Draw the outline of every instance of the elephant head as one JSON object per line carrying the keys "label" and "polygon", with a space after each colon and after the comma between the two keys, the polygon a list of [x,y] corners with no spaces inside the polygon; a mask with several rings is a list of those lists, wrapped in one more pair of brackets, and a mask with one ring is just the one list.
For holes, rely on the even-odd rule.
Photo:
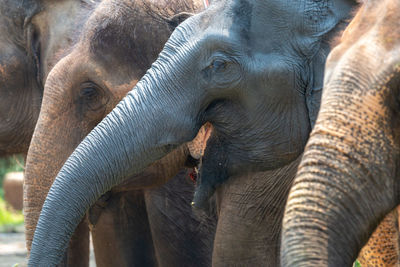
{"label": "elephant head", "polygon": [[383,1],[365,1],[355,17],[343,34],[340,43],[328,56],[321,107],[315,127],[312,132],[287,203],[283,225],[282,254],[284,266],[351,266],[361,248],[367,241],[372,232],[385,215],[399,204],[399,174],[400,152],[399,125],[400,37],[400,5],[398,1],[387,0]]}
{"label": "elephant head", "polygon": [[17,1],[9,0],[1,0],[0,5],[0,138],[0,156],[16,153],[27,153],[29,144],[38,117],[43,91],[43,85],[50,70],[60,57],[65,49],[71,45],[71,41],[79,30],[76,26],[83,18],[83,10],[89,9],[94,4],[81,0],[44,1],[26,0]]}
{"label": "elephant head", "polygon": [[[210,122],[213,126],[212,136],[223,149],[224,162],[218,161],[214,162],[216,168],[223,164],[225,177],[208,178],[206,186],[198,185],[198,195],[210,195],[215,186],[230,176],[253,171],[275,169],[291,162],[301,154],[318,107],[325,57],[330,49],[328,41],[348,15],[353,3],[345,0],[331,1],[287,1],[227,0],[212,3],[208,9],[188,19],[175,29],[158,58],[145,75],[128,94],[94,129],[74,151],[59,173],[43,207],[33,242],[30,260],[30,266],[44,266],[56,264],[63,253],[71,233],[89,206],[103,193],[129,175],[137,173],[178,146],[192,139],[205,122]],[[95,38],[90,48],[107,55],[108,44]],[[109,40],[121,38],[109,30],[113,27],[105,22],[98,34],[109,36]]]}
{"label": "elephant head", "polygon": [[[25,173],[25,221],[27,246],[29,251],[39,214],[46,196],[58,172],[68,157],[88,133],[105,117],[139,80],[157,57],[171,33],[171,28],[189,15],[180,11],[193,12],[199,8],[196,2],[182,1],[168,2],[160,1],[156,4],[150,5],[151,1],[104,1],[96,7],[87,21],[76,44],[54,67],[48,77],[45,87],[42,106],[27,158]],[[184,164],[189,151],[185,147],[181,147],[167,157],[133,179],[125,182],[117,191],[148,188],[162,184],[169,178],[174,176]]]}

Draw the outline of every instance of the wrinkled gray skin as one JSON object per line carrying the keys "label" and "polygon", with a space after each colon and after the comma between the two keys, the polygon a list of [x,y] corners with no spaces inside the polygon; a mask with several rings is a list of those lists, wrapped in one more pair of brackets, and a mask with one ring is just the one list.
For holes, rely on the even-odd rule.
{"label": "wrinkled gray skin", "polygon": [[[94,129],[76,149],[61,170],[49,193],[41,214],[34,238],[29,266],[50,266],[56,264],[62,256],[71,233],[85,212],[97,198],[128,175],[138,172],[179,145],[194,138],[201,125],[208,121],[214,125],[213,136],[223,148],[225,176],[219,182],[209,177],[205,187],[200,183],[197,189],[198,196],[209,196],[217,184],[232,176],[245,176],[251,171],[273,171],[291,165],[301,153],[317,111],[325,58],[329,51],[328,41],[348,14],[353,3],[345,0],[329,1],[262,1],[229,0],[213,3],[207,10],[188,19],[175,30],[156,61],[135,87],[99,125]],[[248,210],[242,210],[241,205],[249,205],[246,200],[265,196],[257,196],[263,189],[252,189],[242,202],[235,202],[235,196],[225,192],[225,185],[218,188],[219,219],[217,230],[218,247],[214,245],[213,262],[215,266],[230,264],[252,264],[277,266],[278,262],[271,262],[261,256],[268,253],[268,244],[261,248],[242,236],[248,243],[237,243],[240,238],[234,234],[250,232],[258,227],[255,222],[234,225],[236,229],[227,235],[223,235],[239,218],[226,211],[230,209],[254,214],[259,212],[257,206],[248,206]],[[231,185],[241,177],[225,181],[238,191],[241,184]],[[218,168],[220,162],[209,162],[207,169]],[[279,179],[291,179],[284,175],[279,175]]]}

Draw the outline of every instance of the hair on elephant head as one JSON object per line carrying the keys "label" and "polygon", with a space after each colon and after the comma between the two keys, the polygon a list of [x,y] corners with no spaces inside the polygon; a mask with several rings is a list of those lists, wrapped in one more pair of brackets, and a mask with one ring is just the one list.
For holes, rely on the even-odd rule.
{"label": "hair on elephant head", "polygon": [[282,245],[282,261],[285,266],[301,265],[314,266],[350,266],[357,256],[360,250],[383,217],[400,203],[399,165],[400,161],[399,124],[400,107],[399,103],[400,21],[400,2],[391,0],[377,1],[364,1],[355,17],[343,34],[339,45],[333,49],[327,60],[323,96],[320,110],[316,124],[312,132],[289,197],[284,217]]}
{"label": "hair on elephant head", "polygon": [[[223,149],[223,176],[204,177],[204,185],[197,194],[209,196],[217,185],[230,176],[257,170],[269,170],[280,167],[291,162],[299,156],[308,137],[318,98],[318,91],[321,87],[323,63],[329,49],[329,39],[346,19],[354,3],[346,0],[329,1],[288,1],[227,0],[214,3],[203,12],[189,18],[175,29],[158,58],[137,85],[85,139],[77,148],[60,171],[44,205],[34,239],[30,262],[32,266],[53,264],[57,263],[65,248],[71,232],[87,208],[103,193],[121,181],[122,177],[138,172],[179,145],[194,138],[201,125],[209,121],[213,126],[212,140],[217,140]],[[58,203],[65,203],[65,216],[57,216],[57,225],[62,225],[66,228],[61,230],[46,223],[49,219],[54,220],[54,207],[59,207]],[[54,235],[57,244],[40,242]],[[106,55],[106,46],[95,47]],[[74,192],[73,196],[61,194],[61,192]]]}

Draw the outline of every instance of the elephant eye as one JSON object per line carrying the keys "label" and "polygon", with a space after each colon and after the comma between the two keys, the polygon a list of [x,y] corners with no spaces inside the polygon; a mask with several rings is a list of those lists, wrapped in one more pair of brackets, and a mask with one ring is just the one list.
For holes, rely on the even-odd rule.
{"label": "elephant eye", "polygon": [[210,68],[214,70],[215,71],[219,71],[224,70],[227,64],[227,62],[221,59],[217,59],[215,60],[214,60],[210,66]]}
{"label": "elephant eye", "polygon": [[96,88],[92,87],[86,87],[81,90],[80,95],[81,97],[86,99],[89,100],[93,100],[98,96],[98,92],[97,92]]}
{"label": "elephant eye", "polygon": [[79,96],[81,100],[83,105],[87,107],[89,110],[96,111],[103,107],[105,103],[104,103],[102,90],[95,84],[91,82],[86,82],[81,85],[80,93],[79,91]]}
{"label": "elephant eye", "polygon": [[234,55],[229,55],[221,52],[214,56],[208,61],[206,66],[201,72],[202,76],[207,83],[210,83],[209,86],[225,87],[228,86],[230,81],[240,79],[240,73],[239,62]]}
{"label": "elephant eye", "polygon": [[100,91],[96,85],[94,83],[90,82],[86,82],[81,85],[80,96],[82,98],[86,100],[91,101],[96,100],[96,98],[100,96]]}

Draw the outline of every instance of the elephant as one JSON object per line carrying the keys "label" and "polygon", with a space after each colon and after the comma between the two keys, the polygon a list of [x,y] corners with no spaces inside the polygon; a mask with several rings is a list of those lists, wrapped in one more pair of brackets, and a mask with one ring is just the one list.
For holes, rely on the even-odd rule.
{"label": "elephant", "polygon": [[[42,107],[27,158],[25,190],[25,205],[29,207],[29,213],[25,214],[28,242],[32,239],[37,219],[48,190],[61,166],[76,146],[103,117],[111,110],[144,74],[161,50],[173,29],[192,12],[200,10],[200,1],[191,2],[178,0],[153,3],[149,1],[134,0],[104,0],[96,8],[88,19],[76,44],[54,67],[48,76],[45,86]],[[188,147],[184,145],[136,176],[133,182],[128,179],[102,196],[91,208],[86,219],[81,224],[83,228],[88,221],[91,232],[97,266],[209,266],[216,223],[215,217],[193,214],[190,204],[193,195],[194,185],[188,178],[189,174],[184,168],[189,152]],[[70,266],[87,266],[87,259],[71,261],[69,252],[64,258],[64,262]],[[72,244],[85,245],[85,240],[79,236],[79,227],[76,236],[71,240]],[[108,53],[99,53],[92,47],[96,45],[105,45]],[[109,33],[117,34],[120,38],[110,40]],[[163,186],[158,187],[173,176],[177,176]],[[110,69],[118,70],[112,73]]]}
{"label": "elephant", "polygon": [[[216,199],[218,220],[214,243],[212,264],[216,266],[237,265],[279,266],[279,241],[281,218],[287,193],[319,106],[325,58],[330,50],[330,39],[347,24],[347,19],[356,3],[348,0],[324,1],[302,0],[289,2],[280,0],[223,0],[213,2],[206,10],[187,19],[176,28],[156,60],[136,85],[124,98],[80,143],[62,167],[50,190],[42,209],[34,237],[29,262],[30,266],[52,266],[60,261],[71,234],[87,210],[99,197],[126,177],[137,173],[183,144],[193,139],[201,126],[208,122],[213,126],[202,160],[193,203],[195,209],[203,207],[210,196]],[[103,45],[92,44],[99,54],[108,53]],[[112,34],[111,39],[120,38]]]}
{"label": "elephant", "polygon": [[79,32],[78,24],[84,19],[84,15],[94,4],[88,0],[37,1],[33,0],[0,0],[0,7],[0,130],[0,156],[4,157],[18,153],[27,154],[29,145],[39,113],[43,91],[43,85],[50,70],[58,60],[65,49],[69,47],[74,35]]}
{"label": "elephant", "polygon": [[[49,72],[59,59],[66,53],[79,35],[81,27],[85,22],[87,17],[96,6],[98,1],[83,1],[79,0],[69,1],[1,1],[0,6],[0,27],[2,34],[0,38],[0,61],[1,69],[0,80],[1,104],[0,131],[0,156],[5,156],[16,153],[26,154],[40,109],[43,91],[43,86]],[[83,223],[79,228],[77,236],[73,238],[68,256],[69,265],[76,266],[87,265],[89,252],[89,239],[87,226]],[[34,207],[32,201],[35,197],[29,198],[25,197],[25,216],[29,217]],[[28,250],[30,247],[29,232],[34,230],[27,224]],[[154,189],[152,195],[160,194],[164,191],[158,192]],[[105,249],[97,245],[96,250]]]}
{"label": "elephant", "polygon": [[[98,1],[86,0],[62,0],[58,1],[42,0],[0,0],[0,7],[0,133],[0,157],[10,156],[17,153],[26,156],[33,132],[39,115],[45,81],[49,72],[56,63],[71,46],[87,16],[96,5]],[[86,246],[72,247],[72,249],[79,259],[85,253],[87,261],[89,256],[88,229],[81,228],[81,234],[87,236]],[[29,206],[24,212],[29,214]]]}
{"label": "elephant", "polygon": [[399,204],[399,178],[398,173],[400,149],[399,138],[399,105],[398,99],[400,55],[399,41],[400,2],[391,0],[378,1],[366,0],[340,39],[340,44],[334,48],[328,57],[321,106],[316,124],[311,134],[288,199],[283,222],[282,245],[282,263],[286,266],[351,266],[358,253],[380,221]]}

